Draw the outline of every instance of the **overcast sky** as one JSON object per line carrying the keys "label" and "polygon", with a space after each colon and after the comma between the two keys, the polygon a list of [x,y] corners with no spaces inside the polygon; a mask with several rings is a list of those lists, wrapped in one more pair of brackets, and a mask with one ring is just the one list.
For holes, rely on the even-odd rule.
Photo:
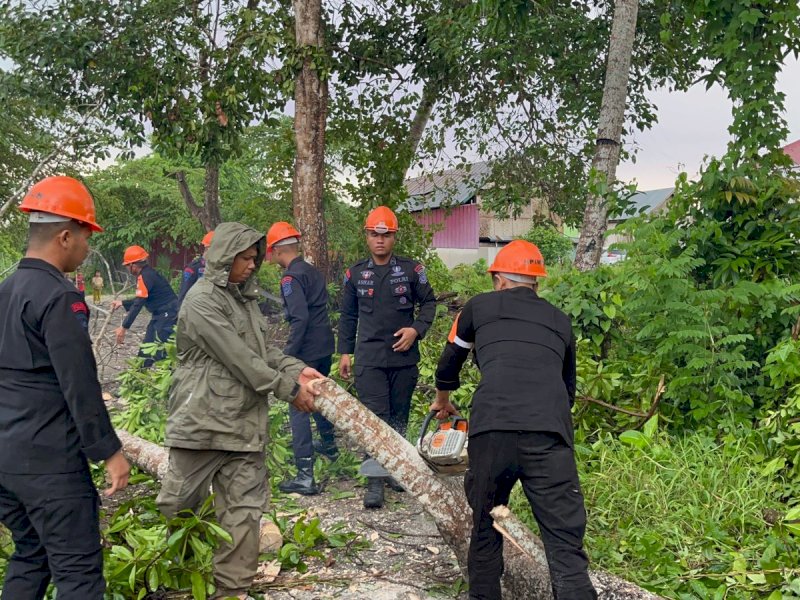
{"label": "overcast sky", "polygon": [[[715,86],[706,92],[704,84],[699,84],[685,93],[662,91],[653,92],[651,96],[657,106],[658,123],[650,130],[636,135],[635,140],[638,147],[636,162],[621,164],[617,172],[618,179],[628,182],[636,180],[641,191],[672,186],[678,173],[683,170],[692,175],[696,174],[705,155],[721,156],[729,139],[727,129],[731,122],[731,104],[723,90]],[[800,61],[789,58],[779,79],[779,89],[785,93],[785,116],[789,126],[790,134],[784,145],[800,138]]]}

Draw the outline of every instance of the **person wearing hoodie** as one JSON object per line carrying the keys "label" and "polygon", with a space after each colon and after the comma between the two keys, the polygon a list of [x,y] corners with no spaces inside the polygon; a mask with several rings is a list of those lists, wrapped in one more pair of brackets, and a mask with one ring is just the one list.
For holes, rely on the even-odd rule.
{"label": "person wearing hoodie", "polygon": [[232,537],[232,543],[223,543],[215,550],[213,564],[217,598],[245,598],[258,568],[260,518],[269,505],[268,475],[265,460],[265,449],[268,433],[268,395],[272,394],[301,411],[312,412],[315,392],[312,381],[323,376],[299,360],[286,355],[270,344],[266,323],[258,307],[259,292],[255,276],[265,257],[265,235],[241,223],[223,223],[217,229],[208,251],[205,274],[188,292],[179,312],[176,337],[178,361],[171,389],[165,444],[169,449],[169,467],[156,503],[168,519],[185,509],[197,509],[209,495],[209,488],[213,485],[215,510],[219,523]]}

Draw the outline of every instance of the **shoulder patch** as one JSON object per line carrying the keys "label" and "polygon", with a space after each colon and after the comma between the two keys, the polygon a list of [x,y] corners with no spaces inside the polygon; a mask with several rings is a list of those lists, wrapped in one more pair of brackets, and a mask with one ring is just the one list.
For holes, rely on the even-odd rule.
{"label": "shoulder patch", "polygon": [[291,286],[293,280],[292,276],[287,275],[282,278],[280,284],[281,282],[281,289],[284,296],[289,296],[292,292],[292,284]]}
{"label": "shoulder patch", "polygon": [[350,279],[351,275],[350,269],[345,270],[344,281],[345,285]]}
{"label": "shoulder patch", "polygon": [[425,267],[421,264],[417,264],[414,269],[418,276],[419,282],[423,284],[427,284],[428,280]]}
{"label": "shoulder patch", "polygon": [[88,309],[87,305],[83,302],[76,302],[71,305],[72,312],[79,313],[88,314]]}
{"label": "shoulder patch", "polygon": [[83,301],[79,301],[71,304],[71,309],[76,318],[80,324],[82,328],[88,332],[89,324],[89,314],[87,305]]}

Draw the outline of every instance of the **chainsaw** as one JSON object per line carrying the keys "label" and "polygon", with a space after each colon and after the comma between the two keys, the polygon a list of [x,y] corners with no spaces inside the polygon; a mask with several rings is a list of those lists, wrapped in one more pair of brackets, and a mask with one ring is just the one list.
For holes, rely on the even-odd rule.
{"label": "chainsaw", "polygon": [[464,473],[468,466],[467,444],[468,440],[468,420],[462,417],[456,416],[440,422],[435,431],[428,432],[429,427],[437,412],[432,410],[426,417],[422,425],[416,447],[419,454],[434,471],[443,475],[456,475]]}

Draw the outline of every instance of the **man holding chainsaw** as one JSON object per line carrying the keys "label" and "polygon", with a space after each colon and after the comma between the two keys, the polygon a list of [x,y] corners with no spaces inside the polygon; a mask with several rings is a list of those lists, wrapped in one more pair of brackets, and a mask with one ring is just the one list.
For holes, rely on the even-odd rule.
{"label": "man holding chainsaw", "polygon": [[574,458],[571,407],[574,402],[576,382],[576,350],[569,317],[536,294],[537,278],[547,276],[540,249],[529,242],[516,239],[501,250],[489,270],[495,291],[478,295],[468,301],[454,323],[436,371],[436,399],[430,408],[440,420],[458,413],[449,399],[449,392],[460,387],[459,372],[471,350],[481,371],[481,382],[473,396],[468,446],[469,468],[465,476],[465,490],[474,515],[468,562],[471,600],[501,600],[500,578],[503,572],[502,537],[494,528],[490,512],[495,506],[507,504],[515,481],[520,481],[540,528],[549,566],[555,600],[592,600],[598,597],[588,577],[588,560],[583,548],[586,515]]}
{"label": "man holding chainsaw", "polygon": [[[351,354],[355,352],[355,385],[360,401],[375,414],[404,436],[407,427],[412,395],[418,379],[418,364],[420,357],[418,344],[431,325],[436,311],[434,293],[428,281],[425,267],[415,261],[393,255],[399,219],[387,206],[380,206],[370,212],[365,223],[366,240],[370,251],[370,258],[357,263],[345,272],[339,329],[338,350],[341,355],[339,370],[342,377],[349,378],[351,370]],[[369,474],[364,501],[365,508],[381,508],[384,503],[384,483],[402,490],[391,478]]]}

